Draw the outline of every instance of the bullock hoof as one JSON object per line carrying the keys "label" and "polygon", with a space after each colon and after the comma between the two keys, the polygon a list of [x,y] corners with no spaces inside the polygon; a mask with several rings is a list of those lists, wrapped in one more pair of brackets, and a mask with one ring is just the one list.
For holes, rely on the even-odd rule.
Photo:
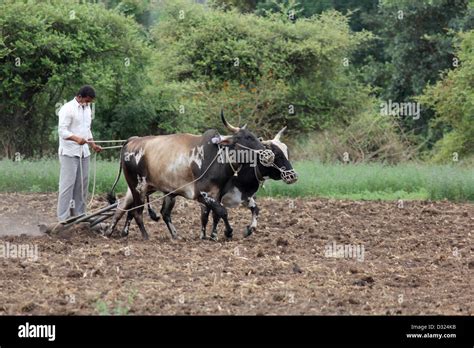
{"label": "bullock hoof", "polygon": [[231,240],[233,237],[233,231],[232,229],[230,230],[225,232],[225,235],[228,240]]}
{"label": "bullock hoof", "polygon": [[200,234],[200,239],[203,240],[207,240],[208,239],[206,235],[204,234]]}
{"label": "bullock hoof", "polygon": [[217,242],[218,240],[217,234],[211,234],[209,239],[213,241]]}
{"label": "bullock hoof", "polygon": [[108,228],[110,229],[108,229],[102,234],[106,237],[110,238],[112,235],[114,231],[115,230]]}
{"label": "bullock hoof", "polygon": [[149,216],[153,221],[159,221],[160,219],[160,215],[159,217],[153,209],[150,209],[148,210]]}
{"label": "bullock hoof", "polygon": [[256,231],[256,228],[254,227],[250,227],[250,226],[249,224],[244,232],[244,238],[248,237]]}

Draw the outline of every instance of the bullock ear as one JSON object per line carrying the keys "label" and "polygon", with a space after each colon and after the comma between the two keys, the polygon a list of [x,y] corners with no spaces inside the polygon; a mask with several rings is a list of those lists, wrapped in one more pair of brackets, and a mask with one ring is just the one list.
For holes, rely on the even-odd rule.
{"label": "bullock ear", "polygon": [[225,145],[229,145],[233,144],[234,141],[233,136],[229,135],[221,135],[220,138],[220,142],[219,140],[218,144]]}

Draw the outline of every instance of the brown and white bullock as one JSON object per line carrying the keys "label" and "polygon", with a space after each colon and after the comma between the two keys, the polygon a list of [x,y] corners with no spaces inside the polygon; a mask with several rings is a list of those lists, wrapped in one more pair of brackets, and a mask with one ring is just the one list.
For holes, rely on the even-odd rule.
{"label": "brown and white bullock", "polygon": [[[232,238],[232,229],[228,221],[226,208],[220,203],[221,191],[235,173],[235,168],[242,168],[250,165],[246,162],[223,163],[216,160],[220,147],[214,143],[212,139],[219,139],[219,144],[234,148],[239,145],[256,150],[265,150],[264,145],[248,129],[235,127],[228,123],[221,111],[221,119],[224,124],[233,134],[229,136],[220,136],[216,130],[208,130],[203,135],[179,134],[139,137],[130,138],[121,150],[121,163],[118,175],[108,198],[110,204],[115,201],[115,189],[122,169],[128,185],[127,194],[118,206],[106,235],[111,235],[122,216],[127,210],[127,219],[122,232],[122,236],[128,235],[129,226],[133,217],[138,225],[144,239],[148,239],[148,234],[143,223],[143,213],[145,201],[150,194],[157,191],[168,194],[162,205],[161,214],[173,238],[177,238],[177,232],[171,220],[171,211],[174,207],[176,196],[181,196],[188,199],[196,200],[225,222],[225,233],[227,238]],[[155,214],[149,214],[154,220],[158,220]]]}

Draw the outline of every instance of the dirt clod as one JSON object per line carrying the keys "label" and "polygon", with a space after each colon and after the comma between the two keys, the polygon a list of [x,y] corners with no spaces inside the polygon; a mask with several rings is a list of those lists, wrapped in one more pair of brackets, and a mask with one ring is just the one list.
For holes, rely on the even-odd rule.
{"label": "dirt clod", "polygon": [[366,277],[361,278],[363,279],[358,280],[353,283],[354,285],[363,286],[369,285],[373,283],[374,283],[374,279],[372,277],[368,276]]}

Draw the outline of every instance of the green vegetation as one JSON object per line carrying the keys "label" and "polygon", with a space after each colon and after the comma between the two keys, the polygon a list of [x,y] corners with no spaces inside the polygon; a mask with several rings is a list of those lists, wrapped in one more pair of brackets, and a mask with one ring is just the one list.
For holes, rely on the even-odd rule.
{"label": "green vegetation", "polygon": [[296,163],[295,167],[300,176],[297,184],[287,185],[281,182],[268,181],[264,190],[259,191],[261,196],[306,197],[316,196],[343,199],[387,200],[406,199],[410,200],[417,199],[425,199],[438,200],[447,199],[457,201],[474,201],[474,172],[469,168],[464,168],[453,165],[441,165],[435,166],[419,164],[402,164],[395,166],[386,166],[374,163],[354,165],[348,164],[336,164],[330,165],[304,161]]}
{"label": "green vegetation", "polygon": [[[82,84],[92,84],[96,89],[100,100],[95,111],[94,134],[98,138],[122,135],[119,127],[113,134],[110,130],[115,124],[124,123],[132,109],[144,119],[151,113],[145,109],[147,99],[143,95],[143,88],[147,80],[144,68],[149,55],[140,26],[131,19],[109,10],[100,5],[80,5],[71,1],[66,3],[59,1],[31,3],[13,1],[0,4],[0,89],[0,142],[3,146],[5,157],[13,158],[16,151],[29,157],[39,157],[54,152],[58,141],[56,112],[64,102],[71,100]],[[133,132],[138,130],[142,123],[138,123]]]}
{"label": "green vegetation", "polygon": [[[347,57],[372,36],[366,32],[354,33],[349,30],[348,18],[335,11],[328,11],[319,16],[289,25],[287,19],[278,14],[265,18],[249,14],[244,16],[233,12],[208,11],[201,6],[184,6],[181,1],[167,3],[162,14],[163,19],[153,30],[153,42],[158,52],[153,64],[154,79],[166,96],[173,97],[171,105],[182,105],[186,112],[178,118],[182,128],[186,126],[203,129],[210,123],[220,128],[217,116],[222,105],[235,122],[248,123],[250,129],[258,129],[261,136],[267,137],[286,124],[289,130],[294,133],[346,124],[354,116],[373,106],[375,100],[369,96],[370,89],[358,82],[354,72],[343,64],[343,58]],[[167,131],[175,129],[170,126]]]}
{"label": "green vegetation", "polygon": [[[260,194],[275,196],[316,196],[373,199],[415,198],[473,200],[474,126],[474,1],[470,0],[218,0],[198,1],[188,0],[26,1],[0,0],[0,191],[57,191],[59,170],[56,155],[58,143],[56,110],[84,84],[92,84],[97,91],[92,132],[97,140],[125,139],[131,136],[183,132],[200,133],[209,128],[223,129],[217,116],[222,106],[232,124],[248,124],[258,136],[269,138],[284,125],[289,126],[285,138],[301,175],[299,184],[291,186],[273,182]],[[107,151],[99,156],[96,192],[106,192],[115,177],[117,161],[103,161],[114,158],[117,152]],[[383,115],[380,109],[390,101],[396,103],[420,102],[420,115]],[[20,163],[4,160],[16,158],[24,159]],[[126,190],[122,180],[118,190]]]}
{"label": "green vegetation", "polygon": [[460,35],[458,43],[458,60],[462,62],[460,67],[447,73],[445,77],[435,85],[427,88],[424,95],[418,99],[423,103],[429,105],[435,110],[437,117],[431,123],[433,129],[440,130],[446,135],[435,144],[433,160],[437,162],[445,162],[452,159],[453,155],[464,156],[471,154],[474,148],[474,94],[472,89],[474,84],[474,31],[470,31]]}
{"label": "green vegetation", "polygon": [[[4,0],[0,5],[0,158],[14,158],[16,153],[35,159],[54,154],[57,146],[56,111],[65,100],[69,100],[82,84],[92,84],[98,93],[92,130],[96,139],[120,139],[135,135],[163,134],[177,132],[201,132],[211,127],[221,129],[217,113],[223,106],[233,123],[246,123],[261,136],[268,137],[284,125],[288,126],[288,144],[293,145],[300,139],[325,136],[331,142],[324,144],[324,153],[309,159],[332,163],[342,160],[342,154],[347,152],[353,162],[378,162],[394,164],[413,159],[445,163],[451,161],[454,152],[463,160],[474,156],[473,129],[472,41],[474,25],[474,2],[466,0],[323,0],[213,0],[196,2],[192,0],[117,0],[78,2],[73,0],[27,1]],[[420,101],[421,113],[419,118],[400,115],[382,116],[380,105],[389,101],[400,103]]]}
{"label": "green vegetation", "polygon": [[[0,192],[55,192],[58,190],[59,176],[59,160],[43,159],[36,161],[27,161],[23,160],[17,162],[4,160],[0,162]],[[108,192],[112,186],[118,172],[118,161],[97,160],[96,181],[96,193],[101,193]],[[117,187],[117,192],[126,193],[126,183],[122,173],[121,179]],[[91,169],[90,180],[90,191],[92,190],[93,182],[93,176],[94,160],[91,160],[90,165]]]}
{"label": "green vegetation", "polygon": [[109,304],[105,301],[100,299],[96,301],[95,308],[96,312],[100,315],[128,315],[131,307],[134,301],[137,294],[137,290],[133,290],[128,296],[127,300],[125,302],[121,301],[114,301],[114,304]]}
{"label": "green vegetation", "polygon": [[[306,161],[301,161],[294,164],[299,176],[298,183],[291,185],[287,185],[281,182],[269,181],[265,184],[265,188],[259,191],[259,196],[282,197],[328,197],[342,199],[378,199],[385,200],[408,199],[427,199],[438,200],[447,199],[455,201],[474,201],[474,173],[471,168],[452,165],[403,164],[395,166],[386,166],[376,163],[355,165],[351,164],[324,164]],[[55,160],[42,160],[33,162],[27,161],[14,162],[6,161],[0,161],[0,192],[57,192],[59,169],[59,163]],[[97,161],[96,194],[102,195],[110,189],[116,177],[118,166],[116,162],[104,161]],[[126,184],[122,175],[117,191],[123,194],[126,190]],[[92,190],[92,178],[89,190]]]}

